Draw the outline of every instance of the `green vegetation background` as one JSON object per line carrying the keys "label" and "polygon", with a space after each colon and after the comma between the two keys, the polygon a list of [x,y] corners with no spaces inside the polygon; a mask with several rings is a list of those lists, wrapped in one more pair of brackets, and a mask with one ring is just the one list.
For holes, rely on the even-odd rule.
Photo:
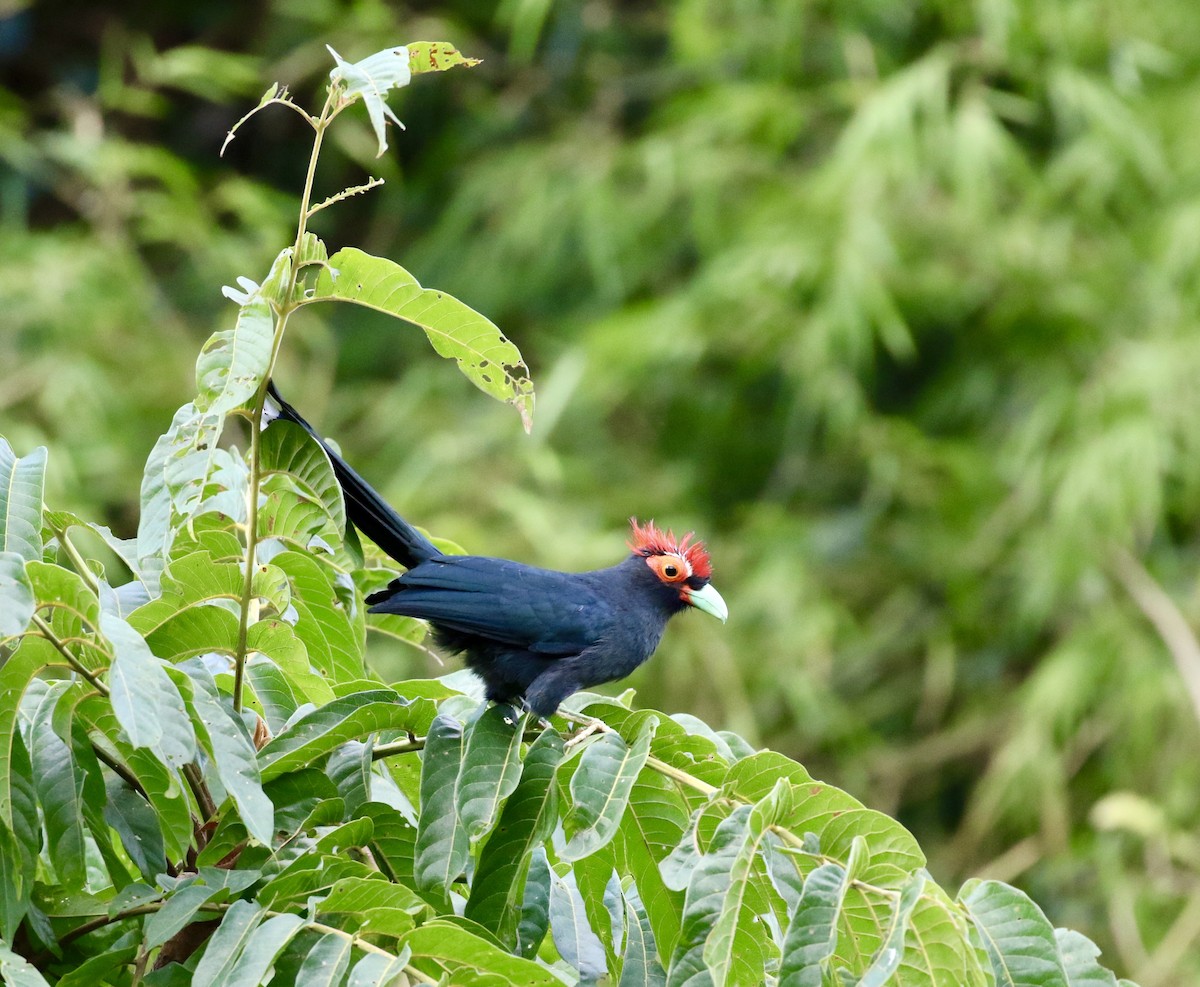
{"label": "green vegetation background", "polygon": [[[330,245],[362,244],[489,315],[520,344],[540,387],[534,434],[425,355],[425,340],[361,312],[295,323],[277,375],[285,391],[409,517],[475,551],[579,570],[619,558],[630,513],[704,535],[733,616],[727,628],[685,619],[632,682],[650,706],[693,713],[788,754],[911,827],[947,886],[973,874],[1014,881],[1030,891],[1056,923],[1087,931],[1112,964],[1147,987],[1195,984],[1200,975],[1200,652],[1188,628],[1200,619],[1200,4],[1187,0],[1135,4],[1087,0],[679,0],[514,0],[401,5],[380,2],[0,2],[0,429],[19,452],[50,445],[47,501],[133,532],[143,458],[188,393],[198,345],[235,315],[217,289],[240,275],[261,278],[292,223],[307,137],[289,113],[260,115],[218,160],[225,131],[275,78],[308,96],[326,80],[325,41],[353,60],[395,41],[445,38],[486,62],[477,70],[417,82],[392,102],[409,128],[377,162],[366,124],[334,129],[317,196],[379,174],[386,186],[319,215],[312,226]],[[379,652],[396,676],[438,672],[427,654]]]}

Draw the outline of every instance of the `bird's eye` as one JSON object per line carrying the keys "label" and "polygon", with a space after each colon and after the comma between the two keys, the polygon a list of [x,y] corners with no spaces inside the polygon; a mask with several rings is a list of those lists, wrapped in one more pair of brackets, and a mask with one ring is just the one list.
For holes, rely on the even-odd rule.
{"label": "bird's eye", "polygon": [[647,563],[660,580],[669,583],[679,583],[691,575],[690,566],[680,556],[671,554],[654,555],[647,558]]}

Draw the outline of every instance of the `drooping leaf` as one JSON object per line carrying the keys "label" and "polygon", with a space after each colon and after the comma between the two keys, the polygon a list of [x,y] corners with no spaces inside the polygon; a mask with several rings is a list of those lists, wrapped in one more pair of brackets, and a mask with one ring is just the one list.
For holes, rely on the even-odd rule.
{"label": "drooping leaf", "polygon": [[35,608],[34,592],[26,571],[26,563],[23,555],[10,551],[0,551],[0,640],[22,633],[28,626],[34,614]]}
{"label": "drooping leaf", "polygon": [[972,880],[963,885],[958,900],[968,910],[990,959],[998,987],[1069,987],[1053,928],[1041,910],[1024,892],[1001,882]]}
{"label": "drooping leaf", "polygon": [[607,732],[585,749],[570,784],[573,803],[563,823],[569,838],[559,857],[564,860],[573,861],[589,855],[609,841],[617,831],[625,812],[634,783],[646,762],[657,720],[647,719],[643,723],[632,745],[628,746],[618,735]]}
{"label": "drooping leaf", "polygon": [[114,659],[108,673],[110,699],[114,713],[135,748],[150,748],[158,751],[166,765],[178,767],[192,759],[195,751],[194,736],[183,700],[159,659],[151,652],[143,637],[124,620],[112,614],[101,613],[99,628],[113,648]]}
{"label": "drooping leaf", "polygon": [[[697,987],[717,984],[704,961],[705,946],[716,925],[729,888],[732,868],[739,851],[746,842],[751,806],[739,805],[719,825],[708,849],[692,873],[687,890],[680,936],[671,956],[667,979],[669,987]],[[752,968],[762,964],[761,956],[740,958]]]}
{"label": "drooping leaf", "polygon": [[86,880],[86,858],[84,788],[85,780],[82,768],[77,764],[71,748],[56,732],[54,720],[56,705],[73,686],[66,680],[50,683],[36,680],[28,686],[24,704],[29,722],[29,750],[35,787],[43,814],[49,855],[60,883],[69,890],[84,888]]}
{"label": "drooping leaf", "polygon": [[227,974],[221,983],[255,985],[267,982],[269,972],[276,958],[306,923],[303,917],[293,914],[279,914],[267,918],[256,928]]}
{"label": "drooping leaf", "polygon": [[551,882],[553,875],[544,845],[536,846],[531,857],[522,897],[517,932],[516,954],[528,958],[536,955],[549,929],[549,899]]}
{"label": "drooping leaf", "polygon": [[0,552],[12,552],[27,561],[42,559],[42,526],[43,492],[47,453],[45,447],[39,447],[24,457],[18,458],[7,441],[0,437]]}
{"label": "drooping leaf", "polygon": [[434,720],[427,735],[422,760],[420,814],[416,838],[414,875],[418,888],[446,891],[451,883],[465,868],[469,851],[468,837],[456,811],[456,787],[464,752],[463,728],[459,721],[445,713],[440,713]]}
{"label": "drooping leaf", "polygon": [[519,783],[505,805],[499,821],[481,853],[464,914],[488,928],[503,942],[511,946],[516,946],[528,873],[534,850],[549,838],[557,818],[557,791],[553,783],[554,773],[563,753],[562,740],[556,731],[547,728],[531,746],[524,761]]}
{"label": "drooping leaf", "polygon": [[859,981],[860,987],[883,987],[900,967],[904,952],[904,941],[909,929],[914,910],[925,887],[926,879],[923,872],[918,872],[901,891],[899,899],[894,908],[890,910],[889,925],[882,944]]}
{"label": "drooping leaf", "polygon": [[666,987],[666,972],[660,962],[649,919],[643,906],[635,884],[623,893],[626,911],[626,938],[620,979],[617,987]]}
{"label": "drooping leaf", "polygon": [[352,950],[352,938],[348,935],[331,932],[327,932],[318,939],[306,956],[294,981],[298,984],[303,984],[307,987],[333,987],[341,983],[348,969]]}
{"label": "drooping leaf", "polygon": [[846,890],[848,875],[846,869],[835,863],[826,863],[813,870],[805,880],[803,893],[784,938],[780,974],[780,987],[820,987],[829,960],[837,946],[837,925]]}
{"label": "drooping leaf", "polygon": [[761,922],[761,911],[747,907],[753,892],[752,878],[761,865],[761,847],[770,830],[791,807],[791,786],[786,780],[779,780],[771,792],[754,804],[747,818],[744,842],[738,847],[729,872],[729,883],[714,924],[704,944],[702,956],[714,982],[719,985],[729,982],[744,983],[763,976],[759,963],[765,963],[764,937],[751,927],[752,923]]}
{"label": "drooping leaf", "polygon": [[200,733],[200,740],[210,757],[217,776],[237,807],[241,818],[250,834],[261,843],[270,846],[274,831],[274,807],[264,792],[254,745],[241,718],[226,703],[207,668],[200,660],[192,659],[171,670],[175,682],[182,687],[186,701],[193,711],[193,719]]}
{"label": "drooping leaf", "polygon": [[668,887],[660,871],[660,864],[682,840],[689,821],[687,806],[675,785],[657,773],[644,770],[635,782],[620,829],[620,848],[625,870],[636,881],[661,954],[668,957],[679,935],[685,895]]}
{"label": "drooping leaf", "polygon": [[455,359],[460,369],[476,386],[498,399],[515,405],[527,430],[532,426],[533,386],[518,350],[492,322],[444,292],[423,288],[406,270],[387,259],[375,257],[352,247],[336,252],[320,275],[310,301],[348,301],[398,317],[423,329],[438,355]]}
{"label": "drooping leaf", "polygon": [[455,794],[458,816],[469,837],[473,842],[490,830],[504,801],[516,789],[521,773],[520,752],[524,719],[514,710],[502,704],[488,707],[471,727],[465,746],[461,770],[458,775]]}
{"label": "drooping leaf", "polygon": [[573,871],[569,870],[561,877],[552,874],[550,892],[550,931],[556,948],[565,962],[579,972],[583,982],[595,982],[607,972],[606,952],[599,937],[589,924],[584,903],[576,883]]}
{"label": "drooping leaf", "polygon": [[244,900],[238,900],[233,902],[222,918],[220,924],[206,944],[204,953],[196,967],[192,982],[195,987],[221,987],[232,982],[230,976],[266,914],[260,905]]}

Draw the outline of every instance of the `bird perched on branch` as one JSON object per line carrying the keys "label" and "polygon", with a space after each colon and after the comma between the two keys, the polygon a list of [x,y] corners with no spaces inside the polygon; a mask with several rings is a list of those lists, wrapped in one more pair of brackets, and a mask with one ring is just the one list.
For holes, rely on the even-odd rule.
{"label": "bird perched on branch", "polygon": [[269,390],[282,418],[300,425],[325,448],[343,491],[348,519],[407,571],[367,599],[371,612],[406,615],[427,620],[441,649],[462,653],[468,666],[483,680],[488,700],[519,703],[542,718],[552,715],[563,700],[578,690],[626,677],[651,656],[672,616],[692,606],[725,621],[727,606],[711,583],[711,563],[704,546],[690,534],[680,540],[654,526],[631,521],[630,556],[611,568],[578,573],[552,571],[498,558],[442,554],[429,539],[397,514],[366,481],[330,448],[306,420],[280,396],[272,383]]}

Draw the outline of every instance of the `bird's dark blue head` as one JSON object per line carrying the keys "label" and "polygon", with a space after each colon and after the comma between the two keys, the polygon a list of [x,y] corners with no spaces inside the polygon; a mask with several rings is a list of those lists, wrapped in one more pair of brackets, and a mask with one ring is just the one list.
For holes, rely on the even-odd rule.
{"label": "bird's dark blue head", "polygon": [[728,616],[728,609],[721,596],[710,583],[712,570],[710,558],[702,542],[694,541],[694,533],[689,533],[681,540],[677,540],[672,531],[662,532],[652,521],[643,526],[631,517],[632,535],[629,544],[635,558],[641,558],[661,586],[668,592],[664,598],[676,603],[679,609],[689,605],[710,614],[725,622]]}

